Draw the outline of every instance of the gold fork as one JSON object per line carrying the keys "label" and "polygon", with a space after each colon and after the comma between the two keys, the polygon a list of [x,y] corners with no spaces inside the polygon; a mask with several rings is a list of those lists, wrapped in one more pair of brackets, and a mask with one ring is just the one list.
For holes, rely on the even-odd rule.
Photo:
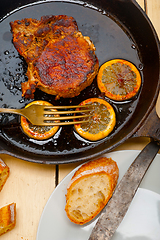
{"label": "gold fork", "polygon": [[[87,122],[90,120],[88,119],[83,120],[82,118],[86,118],[90,116],[89,114],[85,114],[85,113],[90,112],[89,106],[79,106],[81,105],[73,106],[50,106],[44,105],[32,104],[32,105],[22,109],[16,109],[0,108],[0,113],[10,113],[17,114],[23,116],[29,120],[33,125],[46,126],[64,125],[79,124],[77,123]],[[73,109],[76,108],[81,108],[78,110],[67,110],[67,111],[64,109]],[[72,120],[75,119],[79,119],[75,121],[60,121],[63,120]],[[65,116],[69,114],[80,114],[82,115],[77,115]],[[57,109],[64,110],[62,111],[57,111]]]}

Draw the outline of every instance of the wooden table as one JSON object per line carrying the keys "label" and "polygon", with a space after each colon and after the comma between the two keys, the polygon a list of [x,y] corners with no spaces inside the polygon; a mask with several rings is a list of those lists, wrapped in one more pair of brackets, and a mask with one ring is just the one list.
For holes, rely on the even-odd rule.
{"label": "wooden table", "polygon": [[[6,163],[10,169],[10,175],[3,189],[0,194],[0,207],[15,201],[17,205],[17,223],[15,228],[11,231],[5,234],[0,237],[1,240],[36,240],[37,229],[42,212],[47,201],[49,197],[55,188],[56,184],[56,165],[42,165],[23,161],[12,157],[7,155],[0,155],[0,156]],[[159,36],[160,36],[160,0],[139,0],[137,1],[146,12],[151,20]],[[132,149],[140,150],[147,144],[149,140],[145,138],[140,138],[136,139],[129,140],[116,149],[116,151],[121,150]],[[58,178],[60,182],[71,170],[75,168],[78,164],[65,164],[58,167],[59,173]],[[160,117],[160,99],[157,105],[158,112]]]}

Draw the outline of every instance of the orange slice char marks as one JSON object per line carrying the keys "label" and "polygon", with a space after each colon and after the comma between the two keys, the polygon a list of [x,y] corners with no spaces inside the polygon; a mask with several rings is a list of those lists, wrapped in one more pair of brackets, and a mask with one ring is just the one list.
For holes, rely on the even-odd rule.
{"label": "orange slice char marks", "polygon": [[135,65],[134,66],[131,62],[121,59],[114,59],[105,63],[101,66],[98,74],[97,79],[98,86],[101,92],[104,92],[107,97],[114,100],[120,101],[129,99],[135,96],[138,92],[140,88],[141,84],[141,76],[138,70]]}

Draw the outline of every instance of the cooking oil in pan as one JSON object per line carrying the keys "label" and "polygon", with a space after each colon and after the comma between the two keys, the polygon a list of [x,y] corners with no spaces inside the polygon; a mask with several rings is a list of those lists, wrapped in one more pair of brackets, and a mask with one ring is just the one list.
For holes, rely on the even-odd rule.
{"label": "cooking oil in pan", "polygon": [[[65,2],[45,2],[27,6],[16,11],[5,18],[1,21],[0,26],[0,102],[0,107],[22,108],[31,101],[21,97],[21,82],[27,81],[25,74],[27,69],[27,65],[21,56],[17,52],[12,43],[12,37],[9,23],[15,20],[25,18],[33,18],[40,19],[41,16],[46,15],[63,15],[63,14],[74,17],[79,27],[84,36],[89,36],[96,48],[96,54],[99,60],[99,64],[101,65],[108,60],[115,58],[121,58],[130,61],[142,70],[143,66],[141,63],[138,49],[132,37],[117,24],[110,16],[110,14],[87,5],[69,3]],[[19,117],[12,115],[1,115],[1,137],[12,144],[21,149],[40,154],[52,155],[61,154],[67,154],[84,151],[97,145],[114,137],[115,134],[122,129],[125,124],[132,116],[135,110],[138,101],[138,97],[126,102],[114,102],[104,97],[98,89],[96,79],[95,79],[91,85],[81,92],[79,96],[72,99],[61,99],[55,102],[55,97],[47,94],[37,89],[35,93],[35,100],[43,100],[48,101],[55,105],[63,105],[78,104],[85,99],[93,97],[102,97],[109,101],[116,111],[117,121],[115,129],[106,139],[93,143],[81,138],[74,130],[74,126],[66,126],[62,127],[53,138],[43,141],[37,141],[29,138],[23,133],[19,124]]]}

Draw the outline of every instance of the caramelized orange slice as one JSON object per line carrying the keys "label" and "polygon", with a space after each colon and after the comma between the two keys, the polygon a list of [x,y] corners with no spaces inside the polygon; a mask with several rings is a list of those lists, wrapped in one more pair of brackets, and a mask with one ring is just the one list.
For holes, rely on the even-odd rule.
{"label": "caramelized orange slice", "polygon": [[[21,126],[23,130],[23,131],[28,137],[39,140],[43,140],[47,139],[51,137],[58,131],[59,127],[60,126],[37,126],[30,123],[25,117],[21,116]],[[30,103],[25,107],[27,107],[33,104],[47,105],[51,105],[51,106],[53,105],[45,101],[43,101],[37,100],[39,101],[34,101]]]}
{"label": "caramelized orange slice", "polygon": [[138,70],[131,62],[121,59],[116,59],[108,61],[101,66],[98,74],[97,79],[98,86],[101,92],[104,92],[107,97],[111,99],[120,101],[129,99],[136,95],[140,88],[141,84],[141,78],[140,74]]}
{"label": "caramelized orange slice", "polygon": [[90,113],[89,111],[90,116],[83,119],[89,120],[88,122],[77,124],[74,125],[76,130],[78,134],[84,138],[92,141],[96,141],[101,139],[109,135],[113,129],[116,123],[116,116],[115,112],[113,108],[109,103],[104,100],[97,98],[91,98],[82,102],[80,105],[87,105],[87,104],[92,107],[91,108]]}

